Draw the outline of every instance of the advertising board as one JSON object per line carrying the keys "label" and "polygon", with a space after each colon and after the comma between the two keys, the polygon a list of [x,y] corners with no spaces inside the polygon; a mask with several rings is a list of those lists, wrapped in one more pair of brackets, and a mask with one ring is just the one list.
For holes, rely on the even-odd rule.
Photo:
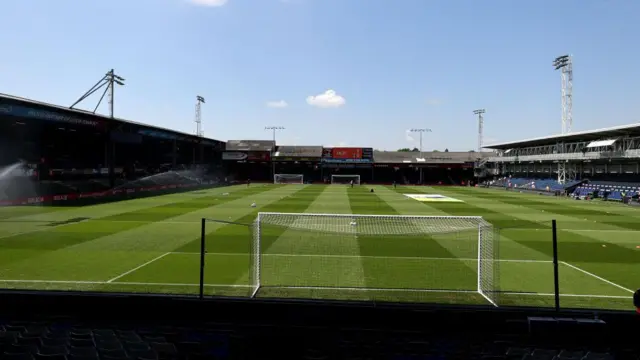
{"label": "advertising board", "polygon": [[243,152],[223,152],[222,155],[222,160],[241,161],[245,160],[248,158],[248,154]]}
{"label": "advertising board", "polygon": [[368,157],[363,157],[363,148],[347,148],[342,147],[338,148],[324,148],[323,151],[322,163],[372,163],[373,161],[372,156]]}
{"label": "advertising board", "polygon": [[333,148],[331,152],[331,158],[336,159],[361,159],[362,157],[362,148]]}
{"label": "advertising board", "polygon": [[270,161],[270,152],[266,151],[249,151],[247,155],[247,160],[252,161]]}
{"label": "advertising board", "polygon": [[15,105],[0,104],[0,114],[41,120],[55,122],[94,127],[104,127],[104,121],[95,120],[91,120],[77,116],[64,114],[60,112],[55,112],[44,110]]}

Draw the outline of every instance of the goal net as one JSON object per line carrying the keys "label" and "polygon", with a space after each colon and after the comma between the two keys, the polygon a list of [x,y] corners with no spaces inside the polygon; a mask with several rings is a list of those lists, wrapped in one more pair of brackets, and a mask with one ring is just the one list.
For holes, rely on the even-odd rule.
{"label": "goal net", "polygon": [[496,252],[498,235],[491,224],[479,217],[328,214],[260,212],[255,220],[251,250],[251,269],[249,279],[253,296],[300,297],[395,301],[489,303],[497,307],[498,288]]}
{"label": "goal net", "polygon": [[301,174],[275,174],[274,177],[274,184],[303,184],[304,182],[304,176]]}
{"label": "goal net", "polygon": [[360,175],[332,175],[331,178],[331,184],[348,184],[352,181],[354,182],[352,183],[359,185],[360,183]]}

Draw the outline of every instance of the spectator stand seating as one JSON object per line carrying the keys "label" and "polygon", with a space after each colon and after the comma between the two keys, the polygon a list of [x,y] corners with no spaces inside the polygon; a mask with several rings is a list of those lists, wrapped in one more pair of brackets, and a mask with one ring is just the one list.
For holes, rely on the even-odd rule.
{"label": "spectator stand seating", "polygon": [[510,178],[506,177],[494,181],[492,186],[508,187],[527,190],[548,191],[548,192],[563,191],[580,183],[581,180],[570,181],[564,184],[560,184],[556,179],[545,179],[523,178]]}
{"label": "spectator stand seating", "polygon": [[605,198],[611,201],[623,201],[623,197],[630,198],[637,198],[640,193],[640,184],[634,183],[597,182],[591,182],[580,186],[572,193],[573,197],[583,199],[588,196],[592,198]]}

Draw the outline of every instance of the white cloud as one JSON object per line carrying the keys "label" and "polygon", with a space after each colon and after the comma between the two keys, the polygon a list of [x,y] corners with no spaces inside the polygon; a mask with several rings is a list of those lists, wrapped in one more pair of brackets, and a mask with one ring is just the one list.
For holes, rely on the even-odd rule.
{"label": "white cloud", "polygon": [[431,99],[427,99],[427,104],[431,106],[437,106],[441,104],[442,104],[442,100],[437,98],[429,98]]}
{"label": "white cloud", "polygon": [[278,100],[280,101],[270,101],[266,103],[266,106],[272,108],[284,108],[288,107],[288,103],[287,102],[283,100]]}
{"label": "white cloud", "polygon": [[411,134],[412,134],[411,130],[406,130],[405,138],[407,142],[414,143],[415,141],[415,140]]}
{"label": "white cloud", "polygon": [[337,144],[323,145],[323,146],[328,148],[339,147],[350,147],[350,145],[345,141],[341,141]]}
{"label": "white cloud", "polygon": [[500,141],[496,138],[490,137],[484,137],[483,140],[483,145],[489,145],[494,144],[499,142]]}
{"label": "white cloud", "polygon": [[346,102],[345,98],[339,95],[333,90],[328,90],[323,93],[315,96],[309,96],[306,100],[309,105],[318,107],[323,108],[335,108],[343,106]]}
{"label": "white cloud", "polygon": [[229,1],[227,0],[187,0],[191,3],[195,5],[201,6],[212,7],[219,7],[224,5]]}

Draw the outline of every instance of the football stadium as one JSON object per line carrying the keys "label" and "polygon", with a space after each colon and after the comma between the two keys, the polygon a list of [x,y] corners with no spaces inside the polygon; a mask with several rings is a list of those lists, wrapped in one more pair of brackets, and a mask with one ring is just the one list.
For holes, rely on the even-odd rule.
{"label": "football stadium", "polygon": [[225,142],[2,94],[0,102],[0,285],[4,289],[166,294],[208,297],[313,299],[369,302],[458,304],[497,307],[523,306],[630,310],[640,268],[640,214],[638,209],[640,148],[640,124],[490,145],[480,152],[390,152],[364,148],[329,148],[321,146],[281,146],[270,140],[231,140]]}

